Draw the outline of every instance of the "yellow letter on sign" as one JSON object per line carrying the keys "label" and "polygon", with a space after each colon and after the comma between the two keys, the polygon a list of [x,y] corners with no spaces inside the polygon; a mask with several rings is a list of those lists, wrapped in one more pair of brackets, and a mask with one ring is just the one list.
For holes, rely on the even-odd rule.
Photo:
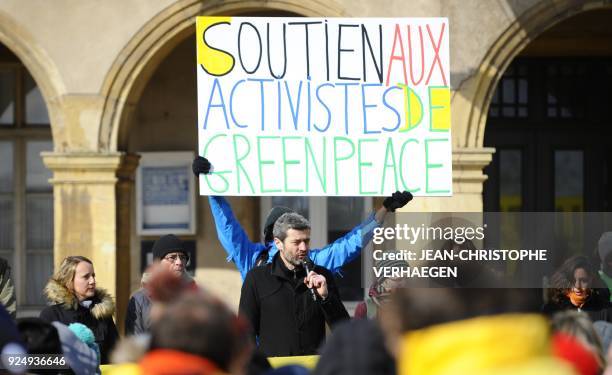
{"label": "yellow letter on sign", "polygon": [[430,131],[448,131],[450,128],[450,89],[445,86],[433,86],[429,88],[429,99],[430,121]]}
{"label": "yellow letter on sign", "polygon": [[231,17],[197,17],[196,22],[196,29],[197,61],[209,75],[220,76],[225,75],[231,71],[235,64],[235,59],[230,53],[219,48],[219,46],[215,47],[211,46],[206,39],[206,33],[211,29],[220,25],[231,25]]}

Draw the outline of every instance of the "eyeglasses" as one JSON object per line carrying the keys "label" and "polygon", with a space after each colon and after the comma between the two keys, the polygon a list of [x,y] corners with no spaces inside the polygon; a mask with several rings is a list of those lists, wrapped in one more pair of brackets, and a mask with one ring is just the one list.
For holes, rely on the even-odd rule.
{"label": "eyeglasses", "polygon": [[186,264],[188,263],[190,259],[188,255],[184,254],[171,254],[173,255],[168,255],[163,258],[163,259],[168,261],[172,263],[175,263],[177,259],[180,259],[182,263]]}

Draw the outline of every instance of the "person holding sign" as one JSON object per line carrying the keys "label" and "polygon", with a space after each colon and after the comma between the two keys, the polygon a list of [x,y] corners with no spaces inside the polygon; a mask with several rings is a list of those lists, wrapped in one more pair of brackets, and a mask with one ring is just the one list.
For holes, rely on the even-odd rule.
{"label": "person holding sign", "polygon": [[200,180],[201,195],[265,196],[282,195],[325,196],[385,196],[399,190],[422,196],[453,196],[449,21],[445,18],[332,18],[268,17],[196,17],[197,124],[199,153],[203,156],[223,155],[215,160],[215,172]]}
{"label": "person holding sign", "polygon": [[275,223],[273,229],[274,243],[279,250],[273,257],[272,262],[249,271],[242,287],[239,308],[239,312],[250,322],[254,335],[258,337],[259,349],[268,356],[315,355],[319,346],[325,337],[325,323],[332,327],[340,321],[350,318],[342,303],[330,271],[320,266],[309,266],[310,223],[302,216],[293,212],[283,214]]}
{"label": "person holding sign", "polygon": [[[230,206],[226,199],[220,196],[209,196],[209,201],[219,240],[228,255],[228,261],[233,260],[244,280],[248,271],[257,266],[272,262],[273,257],[279,252],[272,235],[272,230],[277,219],[282,215],[293,210],[285,207],[274,207],[270,212],[264,224],[264,243],[255,243],[250,241],[246,233],[234,216]],[[368,242],[365,238],[369,238],[375,228],[382,224],[387,213],[405,206],[413,197],[411,193],[406,191],[402,192],[397,191],[385,199],[382,206],[362,223],[334,242],[320,249],[310,250],[310,257],[315,264],[326,268],[335,273],[339,273],[342,266],[357,257],[361,251],[363,244]],[[199,156],[193,160],[192,168],[195,175],[206,174],[210,173],[211,165],[207,158]]]}

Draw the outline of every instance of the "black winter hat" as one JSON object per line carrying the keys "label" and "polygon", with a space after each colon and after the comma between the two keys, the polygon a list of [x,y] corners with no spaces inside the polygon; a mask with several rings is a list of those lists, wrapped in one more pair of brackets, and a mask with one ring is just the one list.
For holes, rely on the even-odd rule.
{"label": "black winter hat", "polygon": [[296,212],[288,207],[282,206],[276,206],[271,209],[268,215],[264,224],[264,237],[266,241],[271,241],[272,237],[273,227],[275,223],[282,214]]}
{"label": "black winter hat", "polygon": [[154,243],[152,248],[153,258],[157,260],[163,259],[168,253],[177,252],[185,252],[182,241],[179,238],[172,234],[168,234],[161,237]]}
{"label": "black winter hat", "polygon": [[61,342],[56,328],[50,323],[38,318],[22,318],[17,320],[17,327],[25,344],[29,354],[62,354]]}

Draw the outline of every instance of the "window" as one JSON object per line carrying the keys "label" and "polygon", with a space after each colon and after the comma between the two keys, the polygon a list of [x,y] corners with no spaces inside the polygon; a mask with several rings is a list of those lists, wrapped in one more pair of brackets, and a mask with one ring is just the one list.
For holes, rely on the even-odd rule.
{"label": "window", "polygon": [[519,149],[499,149],[499,168],[500,192],[499,203],[500,211],[505,212],[520,212],[522,208],[522,151]]}
{"label": "window", "polygon": [[584,185],[584,173],[583,150],[554,150],[554,157],[555,195],[555,210],[561,212],[580,212],[584,211]]}
{"label": "window", "polygon": [[[608,57],[521,57],[513,61],[496,88],[495,98],[491,104],[484,137],[485,146],[497,148],[492,162],[486,170],[488,178],[484,185],[483,197],[485,211],[537,211],[592,212],[609,211],[612,194],[610,173],[612,162],[609,151],[612,147],[612,128],[609,123],[612,116],[612,92],[608,89],[612,83],[612,60]],[[527,116],[508,117],[511,110],[504,110],[513,99],[519,99],[514,108],[521,108],[521,88],[516,92],[516,85],[520,86],[521,68],[527,78],[525,97]],[[515,84],[504,84],[509,80],[514,80]]]}
{"label": "window", "polygon": [[585,100],[588,87],[587,82],[587,65],[583,63],[571,62],[564,62],[559,64],[548,66],[546,70],[546,101],[547,109],[546,113],[549,118],[584,118],[586,104]]}
{"label": "window", "polygon": [[28,311],[35,311],[41,308],[45,303],[42,291],[53,270],[53,198],[52,187],[48,181],[51,177],[51,172],[43,165],[40,152],[53,150],[48,113],[42,95],[34,80],[15,55],[0,45],[0,157],[2,161],[0,165],[0,256],[6,259],[13,269],[13,281],[16,287],[18,306],[20,315],[27,315]]}
{"label": "window", "polygon": [[493,96],[489,111],[489,116],[495,118],[499,117],[504,118],[528,117],[528,65],[517,63],[508,68],[502,77]]}

